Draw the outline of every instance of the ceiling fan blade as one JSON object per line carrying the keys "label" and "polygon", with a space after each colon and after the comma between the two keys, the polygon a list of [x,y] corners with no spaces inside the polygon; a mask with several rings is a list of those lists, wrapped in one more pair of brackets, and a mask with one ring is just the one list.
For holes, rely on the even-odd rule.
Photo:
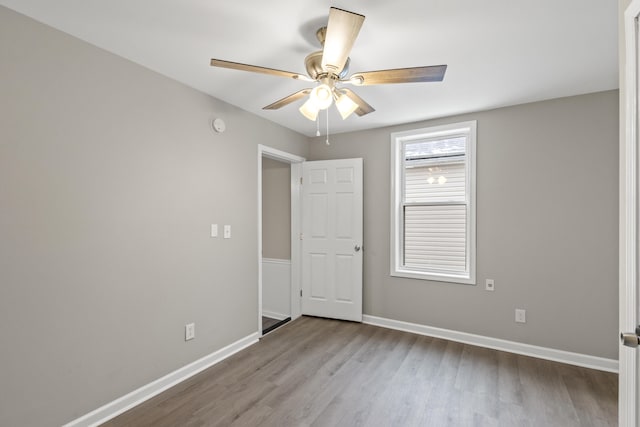
{"label": "ceiling fan blade", "polygon": [[443,80],[447,65],[440,65],[436,66],[430,66],[406,68],[354,73],[348,81],[356,85],[369,85],[416,82],[437,82]]}
{"label": "ceiling fan blade", "polygon": [[300,99],[305,97],[305,96],[309,95],[312,89],[307,88],[299,91],[277,101],[267,106],[263,107],[264,110],[275,110],[287,105]]}
{"label": "ceiling fan blade", "polygon": [[246,71],[260,73],[277,76],[291,78],[298,80],[309,81],[315,81],[304,75],[296,73],[263,67],[217,59],[211,59],[211,66]]}
{"label": "ceiling fan blade", "polygon": [[341,92],[343,93],[350,99],[358,105],[358,109],[355,110],[355,112],[358,116],[362,116],[370,113],[376,110],[351,90],[344,88],[340,88]]}
{"label": "ceiling fan blade", "polygon": [[365,18],[365,16],[333,7],[331,6],[324,44],[322,62],[322,67],[326,71],[339,75],[344,67]]}

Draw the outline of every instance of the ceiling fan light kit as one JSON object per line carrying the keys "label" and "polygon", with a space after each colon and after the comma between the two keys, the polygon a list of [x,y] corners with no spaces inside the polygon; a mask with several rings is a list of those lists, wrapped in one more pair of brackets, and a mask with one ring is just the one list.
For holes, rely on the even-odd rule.
{"label": "ceiling fan light kit", "polygon": [[322,83],[314,88],[311,92],[310,98],[320,110],[327,109],[331,104],[333,100],[333,88],[326,83]]}
{"label": "ceiling fan light kit", "polygon": [[356,103],[347,96],[346,93],[341,93],[338,97],[334,91],[336,108],[337,108],[343,120],[350,116],[354,112],[358,109],[358,104]]}
{"label": "ceiling fan light kit", "polygon": [[324,49],[308,54],[304,63],[309,77],[298,73],[216,59],[211,59],[211,66],[266,74],[303,81],[316,82],[316,87],[303,89],[262,108],[268,110],[275,110],[306,97],[307,101],[299,108],[300,113],[309,120],[316,121],[320,110],[328,109],[334,102],[343,120],[355,112],[360,117],[376,110],[351,90],[339,87],[338,84],[350,84],[356,86],[420,82],[438,82],[443,80],[447,65],[391,69],[355,73],[348,78],[350,60],[349,56],[366,16],[336,8],[331,7],[327,26],[321,28],[316,32],[316,36]]}
{"label": "ceiling fan light kit", "polygon": [[310,97],[299,109],[300,113],[308,119],[312,121],[316,121],[318,114],[320,110],[315,103]]}

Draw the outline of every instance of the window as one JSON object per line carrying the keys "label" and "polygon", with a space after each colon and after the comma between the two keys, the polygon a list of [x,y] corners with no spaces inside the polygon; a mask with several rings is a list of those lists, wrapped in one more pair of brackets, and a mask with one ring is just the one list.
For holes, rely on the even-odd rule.
{"label": "window", "polygon": [[391,276],[404,277],[471,284],[475,284],[475,165],[476,121],[472,121],[390,134],[392,151],[391,160],[391,201]]}

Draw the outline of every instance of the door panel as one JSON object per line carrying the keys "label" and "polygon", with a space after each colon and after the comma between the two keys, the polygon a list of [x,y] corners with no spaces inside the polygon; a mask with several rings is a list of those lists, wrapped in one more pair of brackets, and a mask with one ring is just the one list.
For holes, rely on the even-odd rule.
{"label": "door panel", "polygon": [[338,193],[336,196],[336,237],[340,239],[346,239],[353,238],[352,234],[354,229],[353,222],[354,218],[353,209],[353,194],[347,193]]}
{"label": "door panel", "polygon": [[336,255],[336,300],[343,302],[353,302],[353,290],[349,282],[353,278],[354,258],[353,256],[345,255]]}
{"label": "door panel", "polygon": [[302,206],[303,210],[302,262],[302,314],[348,320],[361,321],[362,315],[362,227],[362,159],[343,159],[339,160],[307,162],[303,164]]}
{"label": "door panel", "polygon": [[328,199],[327,194],[309,194],[309,206],[310,236],[314,238],[328,238]]}
{"label": "door panel", "polygon": [[316,300],[322,301],[326,301],[327,297],[326,286],[327,259],[326,254],[321,254],[311,253],[308,255],[310,260],[309,267],[309,275],[311,284],[310,289],[309,297]]}

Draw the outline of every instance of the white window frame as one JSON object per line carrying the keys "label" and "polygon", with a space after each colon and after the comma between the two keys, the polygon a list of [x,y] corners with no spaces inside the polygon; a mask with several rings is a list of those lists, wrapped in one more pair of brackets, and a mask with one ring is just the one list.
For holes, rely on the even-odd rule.
{"label": "white window frame", "polygon": [[[390,227],[391,231],[390,276],[437,281],[476,285],[476,136],[476,120],[392,133],[391,138],[391,204]],[[402,265],[404,230],[402,207],[404,168],[404,145],[408,142],[425,139],[441,138],[463,136],[467,137],[465,166],[466,178],[466,252],[467,256],[465,272],[461,274],[453,272],[445,272],[426,269],[410,268]]]}

